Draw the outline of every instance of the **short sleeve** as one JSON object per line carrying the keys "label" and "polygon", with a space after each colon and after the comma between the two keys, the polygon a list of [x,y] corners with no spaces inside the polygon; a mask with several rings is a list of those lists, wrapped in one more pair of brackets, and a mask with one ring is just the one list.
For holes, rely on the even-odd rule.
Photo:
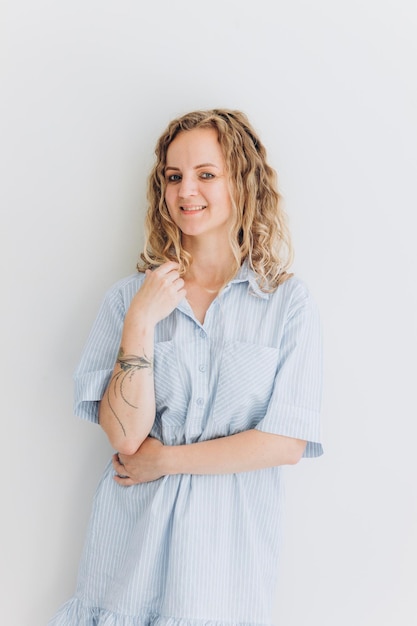
{"label": "short sleeve", "polygon": [[304,454],[305,458],[319,456],[323,453],[320,431],[320,417],[322,390],[322,330],[318,309],[307,289],[299,285],[293,296],[293,300],[288,310],[288,316],[284,329],[281,342],[279,363],[273,389],[266,413],[255,428],[265,432],[306,440],[307,444]]}
{"label": "short sleeve", "polygon": [[86,343],[79,363],[74,373],[74,412],[76,416],[98,424],[98,410],[99,402],[103,396],[113,371],[119,348],[126,308],[121,290],[114,287],[106,293]]}

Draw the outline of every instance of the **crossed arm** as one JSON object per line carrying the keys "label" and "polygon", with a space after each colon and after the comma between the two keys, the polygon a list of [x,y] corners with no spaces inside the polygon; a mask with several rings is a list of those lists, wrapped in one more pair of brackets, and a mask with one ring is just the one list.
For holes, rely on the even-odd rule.
{"label": "crossed arm", "polygon": [[115,481],[125,486],[155,480],[165,475],[180,474],[225,474],[249,471],[287,464],[295,464],[300,460],[306,445],[306,441],[253,430],[249,430],[221,438],[196,443],[172,446],[165,446],[158,440],[148,437],[134,455],[117,454],[113,455],[113,466],[116,472]]}
{"label": "crossed arm", "polygon": [[148,436],[154,422],[155,410],[155,401],[153,371],[153,337],[156,323],[168,315],[185,295],[184,282],[179,276],[175,263],[168,263],[146,275],[144,283],[133,299],[125,319],[119,353],[110,382],[100,403],[99,420],[113,447],[120,452],[113,457],[113,464],[116,472],[115,481],[125,486],[152,481],[169,474],[219,474],[245,472],[280,465],[297,463],[304,451],[307,442],[302,440],[251,430],[212,440],[184,445],[168,446]]}

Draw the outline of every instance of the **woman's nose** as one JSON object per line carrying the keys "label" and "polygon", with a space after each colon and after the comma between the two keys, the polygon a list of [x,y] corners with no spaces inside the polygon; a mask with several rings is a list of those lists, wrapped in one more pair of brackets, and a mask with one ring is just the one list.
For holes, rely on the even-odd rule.
{"label": "woman's nose", "polygon": [[197,181],[195,177],[196,176],[188,175],[183,174],[180,185],[179,191],[180,197],[185,198],[192,196],[197,194],[198,188]]}

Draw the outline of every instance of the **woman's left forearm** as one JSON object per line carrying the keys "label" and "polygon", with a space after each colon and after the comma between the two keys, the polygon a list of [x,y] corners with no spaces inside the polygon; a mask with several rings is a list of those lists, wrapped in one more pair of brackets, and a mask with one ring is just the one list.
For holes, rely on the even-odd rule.
{"label": "woman's left forearm", "polygon": [[173,446],[164,445],[157,439],[148,436],[135,453],[131,455],[116,453],[113,457],[113,465],[115,472],[114,480],[121,485],[126,486],[153,481],[167,475],[182,474],[207,475],[239,473],[277,466],[297,463],[302,456],[306,445],[306,441],[254,430],[249,430],[240,433],[207,441]]}
{"label": "woman's left forearm", "polygon": [[165,474],[223,474],[244,472],[282,465],[295,464],[301,459],[306,445],[305,441],[255,430],[250,430],[220,438],[196,443],[174,446],[163,446],[161,459]]}

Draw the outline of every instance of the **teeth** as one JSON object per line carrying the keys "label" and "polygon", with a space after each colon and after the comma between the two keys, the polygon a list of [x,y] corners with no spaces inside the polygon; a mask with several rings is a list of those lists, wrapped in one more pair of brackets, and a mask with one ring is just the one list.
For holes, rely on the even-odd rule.
{"label": "teeth", "polygon": [[206,207],[202,205],[201,206],[189,207],[182,207],[180,208],[184,211],[199,211],[204,209]]}

